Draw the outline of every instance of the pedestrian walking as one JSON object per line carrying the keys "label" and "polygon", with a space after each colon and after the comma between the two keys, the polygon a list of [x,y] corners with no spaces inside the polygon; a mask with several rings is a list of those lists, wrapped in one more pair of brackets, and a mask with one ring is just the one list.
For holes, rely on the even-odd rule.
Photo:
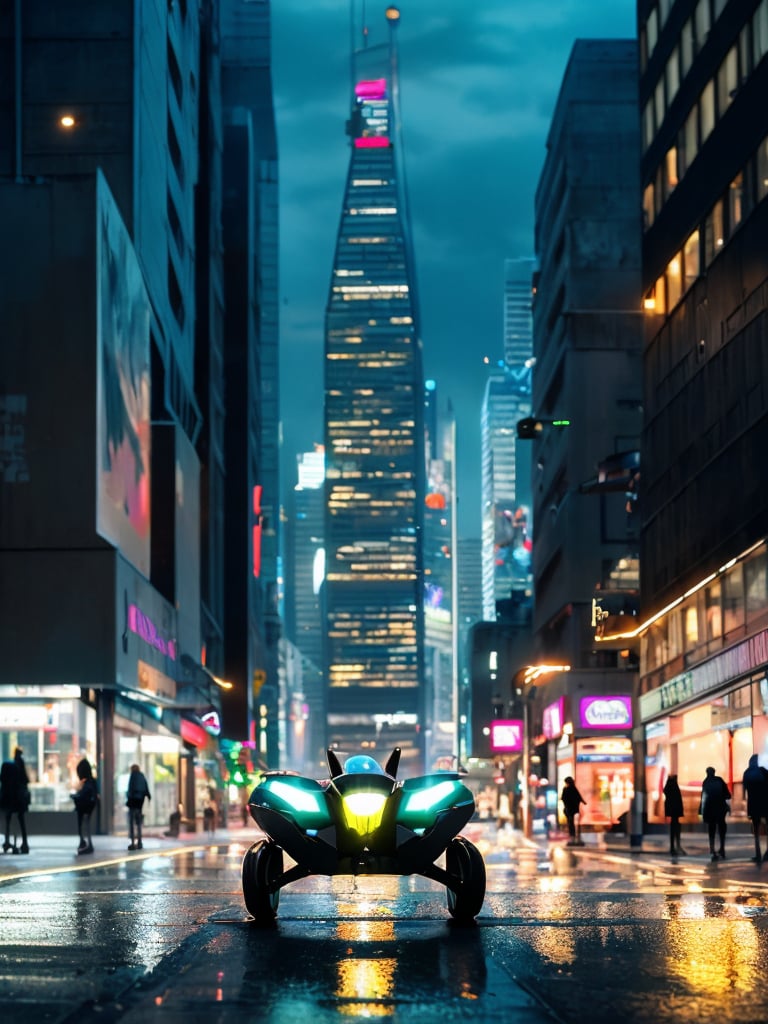
{"label": "pedestrian walking", "polygon": [[[699,808],[699,813],[708,828],[709,843],[711,860],[715,862],[718,858],[725,859],[725,838],[727,831],[726,815],[731,811],[728,802],[731,798],[731,793],[726,783],[720,776],[716,775],[714,767],[706,767],[706,776],[702,784],[701,798]],[[715,836],[717,832],[719,839],[719,851],[715,852]]]}
{"label": "pedestrian walking", "polygon": [[509,828],[511,822],[511,811],[508,793],[502,792],[499,797],[497,812],[497,832]]}
{"label": "pedestrian walking", "polygon": [[[16,746],[13,760],[4,762],[0,771],[0,805],[5,817],[5,836],[3,844],[3,852],[13,851],[15,853],[28,854],[29,850],[25,819],[30,802],[29,781],[23,757],[23,748]],[[10,840],[12,815],[17,815],[22,846],[17,847],[15,834],[13,844]]]}
{"label": "pedestrian walking", "polygon": [[80,855],[94,852],[91,829],[91,815],[96,808],[98,800],[98,789],[91,765],[87,758],[82,758],[76,767],[76,771],[79,782],[78,788],[72,795],[77,816],[77,824],[80,843],[76,853]]}
{"label": "pedestrian walking", "polygon": [[[753,754],[749,760],[748,766],[743,775],[743,786],[747,799],[747,814],[752,824],[755,848],[755,862],[760,864],[762,860],[768,861],[768,771],[758,764],[758,754]],[[762,821],[766,826],[766,851],[761,858],[760,829]]]}
{"label": "pedestrian walking", "polygon": [[575,784],[573,777],[569,776],[564,779],[564,786],[561,793],[561,800],[568,825],[569,839],[566,845],[583,845],[577,833],[576,822],[576,815],[580,815],[580,806],[586,803]]}
{"label": "pedestrian walking", "polygon": [[138,764],[133,764],[130,769],[130,773],[126,797],[126,805],[129,810],[129,818],[130,840],[129,850],[143,849],[142,836],[142,824],[144,799],[151,799],[147,781]]}
{"label": "pedestrian walking", "polygon": [[670,856],[674,857],[680,854],[685,855],[686,851],[681,847],[681,825],[680,821],[684,812],[682,794],[679,786],[677,774],[669,774],[663,789],[664,799],[664,815],[670,819]]}

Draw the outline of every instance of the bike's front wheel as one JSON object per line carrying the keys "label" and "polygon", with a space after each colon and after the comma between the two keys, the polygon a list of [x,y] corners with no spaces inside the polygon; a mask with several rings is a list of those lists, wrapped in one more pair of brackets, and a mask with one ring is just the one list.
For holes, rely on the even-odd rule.
{"label": "bike's front wheel", "polygon": [[267,839],[253,844],[245,854],[242,866],[242,884],[245,906],[258,925],[268,925],[273,923],[278,909],[280,890],[270,891],[269,887],[283,872],[283,850],[274,841]]}
{"label": "bike's front wheel", "polygon": [[463,837],[456,837],[450,841],[446,850],[446,870],[458,882],[456,890],[448,888],[447,893],[448,910],[453,918],[459,922],[465,923],[473,920],[481,910],[484,899],[486,886],[486,873],[484,861],[479,851],[470,841]]}

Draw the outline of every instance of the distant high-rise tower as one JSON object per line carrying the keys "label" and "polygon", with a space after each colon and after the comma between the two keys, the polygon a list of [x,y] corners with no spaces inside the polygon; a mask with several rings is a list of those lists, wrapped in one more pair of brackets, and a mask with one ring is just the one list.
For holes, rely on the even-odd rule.
{"label": "distant high-rise tower", "polygon": [[423,614],[422,529],[424,484],[423,372],[400,146],[393,20],[388,45],[369,47],[353,56],[352,114],[346,128],[351,140],[351,156],[336,247],[325,324],[326,575],[325,618],[329,742],[347,752],[372,742],[382,749],[397,744],[412,762],[421,759],[423,717]]}
{"label": "distant high-rise tower", "polygon": [[516,423],[531,412],[532,300],[532,283],[535,261],[532,257],[505,261],[504,294],[504,359],[488,379],[481,413],[483,617],[488,621],[496,620],[496,601],[509,600],[512,590],[525,590],[530,581],[530,513],[531,499],[530,476],[530,447],[517,442]]}

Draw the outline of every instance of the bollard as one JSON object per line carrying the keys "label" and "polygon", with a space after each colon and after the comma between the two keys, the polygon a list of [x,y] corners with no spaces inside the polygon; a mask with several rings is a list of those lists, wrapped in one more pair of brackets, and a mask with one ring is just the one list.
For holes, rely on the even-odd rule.
{"label": "bollard", "polygon": [[641,792],[635,792],[632,802],[630,816],[630,848],[638,848],[642,846],[643,832],[644,812],[645,794]]}

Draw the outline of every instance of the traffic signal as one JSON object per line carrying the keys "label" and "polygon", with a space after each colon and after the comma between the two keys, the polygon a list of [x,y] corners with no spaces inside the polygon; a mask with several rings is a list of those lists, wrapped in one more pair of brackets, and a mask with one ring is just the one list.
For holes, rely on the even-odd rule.
{"label": "traffic signal", "polygon": [[549,426],[557,428],[564,428],[571,425],[571,420],[563,418],[557,419],[544,418],[528,417],[517,421],[517,439],[530,440],[538,438],[542,433],[544,426]]}

